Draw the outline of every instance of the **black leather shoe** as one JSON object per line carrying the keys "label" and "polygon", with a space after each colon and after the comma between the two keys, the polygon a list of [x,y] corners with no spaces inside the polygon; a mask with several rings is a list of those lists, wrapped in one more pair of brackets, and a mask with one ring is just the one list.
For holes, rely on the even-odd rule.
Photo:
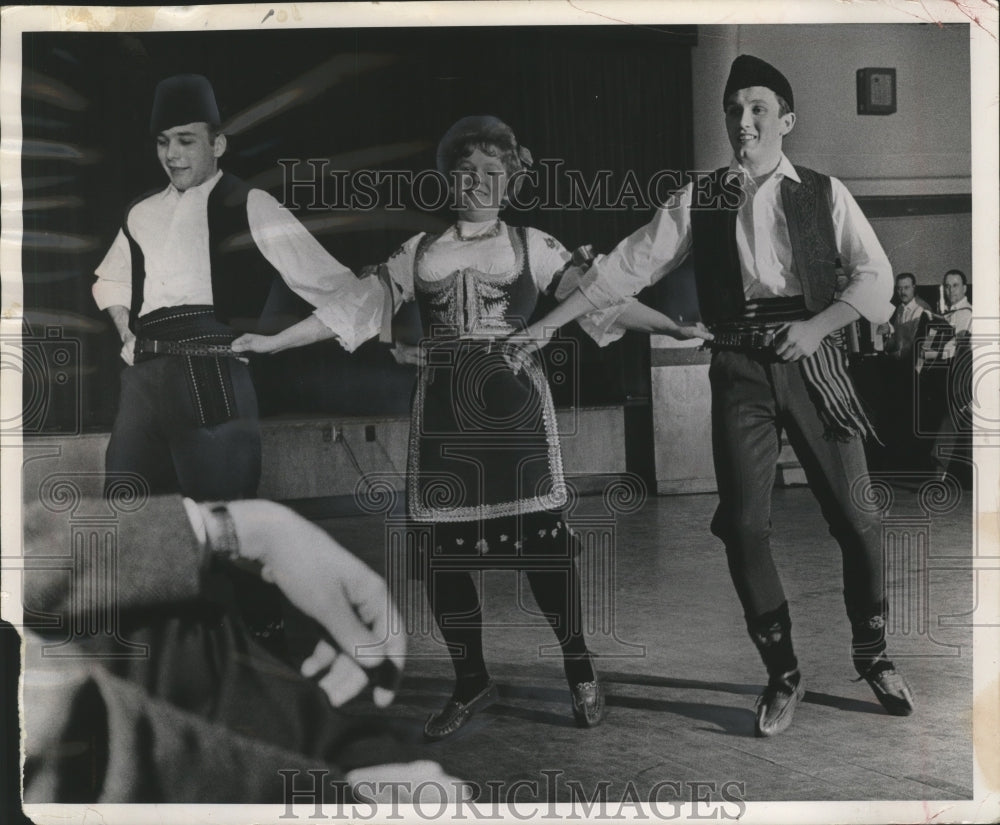
{"label": "black leather shoe", "polygon": [[913,713],[915,706],[913,693],[905,680],[889,659],[882,657],[875,660],[860,677],[869,684],[878,700],[889,714],[897,716],[907,716]]}
{"label": "black leather shoe", "polygon": [[597,679],[593,681],[581,682],[576,684],[571,688],[572,708],[574,717],[578,726],[590,728],[598,725],[602,722],[606,715],[605,692],[603,687]]}
{"label": "black leather shoe", "polygon": [[759,737],[769,737],[781,733],[790,726],[796,706],[803,697],[805,692],[800,673],[797,669],[783,674],[779,677],[772,677],[756,703],[755,735]]}
{"label": "black leather shoe", "polygon": [[426,739],[434,741],[446,738],[454,733],[467,723],[473,715],[495,703],[499,697],[498,689],[491,679],[486,687],[468,702],[463,703],[451,698],[439,713],[431,715],[425,723],[424,728],[424,735]]}

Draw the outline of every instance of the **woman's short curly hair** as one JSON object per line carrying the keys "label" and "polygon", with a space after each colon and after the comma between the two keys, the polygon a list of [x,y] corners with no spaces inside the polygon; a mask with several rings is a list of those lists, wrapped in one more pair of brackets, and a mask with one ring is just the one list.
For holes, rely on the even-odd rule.
{"label": "woman's short curly hair", "polygon": [[512,128],[495,116],[480,115],[464,117],[451,126],[439,142],[436,154],[436,167],[445,176],[455,169],[458,163],[477,149],[500,159],[509,177],[521,171],[531,162],[530,153],[518,144]]}

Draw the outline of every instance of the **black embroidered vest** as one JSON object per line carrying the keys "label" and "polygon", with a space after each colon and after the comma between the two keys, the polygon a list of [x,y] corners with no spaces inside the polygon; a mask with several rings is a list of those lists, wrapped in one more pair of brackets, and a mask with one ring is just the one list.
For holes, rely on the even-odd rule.
{"label": "black embroidered vest", "polygon": [[[730,169],[722,167],[709,179],[709,188],[696,191],[698,202],[692,205],[691,213],[695,277],[702,320],[708,324],[741,316],[746,305],[736,242],[736,229],[738,198],[734,198],[733,182],[726,179]],[[795,270],[801,281],[806,308],[813,314],[820,312],[832,303],[837,285],[838,258],[831,208],[831,182],[829,177],[804,167],[795,166],[802,183],[785,176],[779,186],[793,252]]]}
{"label": "black embroidered vest", "polygon": [[515,266],[511,272],[498,275],[490,275],[474,269],[460,270],[439,281],[427,281],[420,276],[422,258],[430,245],[438,236],[427,234],[419,241],[414,262],[414,290],[425,335],[434,338],[453,338],[471,334],[504,337],[512,332],[521,330],[532,318],[538,302],[539,292],[531,274],[528,258],[526,233],[524,227],[507,227],[508,236],[515,253]]}
{"label": "black embroidered vest", "polygon": [[[246,203],[251,188],[233,174],[224,173],[208,196],[207,214],[213,305],[216,319],[238,331],[273,331],[274,324],[269,324],[261,318],[283,311],[305,316],[310,308],[286,287],[276,271],[258,249],[251,236]],[[132,294],[130,312],[130,327],[134,330],[144,300],[145,264],[142,249],[129,232],[127,216],[137,201],[128,208],[123,230],[132,252]]]}

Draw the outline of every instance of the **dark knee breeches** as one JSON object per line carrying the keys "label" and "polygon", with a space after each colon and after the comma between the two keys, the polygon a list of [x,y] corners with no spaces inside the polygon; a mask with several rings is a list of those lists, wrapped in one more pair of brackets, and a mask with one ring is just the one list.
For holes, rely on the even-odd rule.
{"label": "dark knee breeches", "polygon": [[786,600],[770,548],[772,494],[782,430],[786,431],[831,532],[842,550],[845,604],[852,621],[885,610],[880,521],[878,515],[858,506],[869,478],[862,440],[856,437],[844,442],[827,438],[797,363],[776,362],[737,352],[722,351],[715,354],[710,371],[712,394],[713,452],[720,499],[711,529],[725,544],[730,572],[748,621],[777,611]]}

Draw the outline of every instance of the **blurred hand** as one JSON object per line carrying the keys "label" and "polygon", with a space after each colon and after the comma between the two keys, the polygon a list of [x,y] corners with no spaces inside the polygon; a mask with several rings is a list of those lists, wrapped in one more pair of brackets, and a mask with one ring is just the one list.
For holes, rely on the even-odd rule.
{"label": "blurred hand", "polygon": [[418,366],[423,366],[426,362],[426,352],[419,346],[397,343],[389,350],[398,364],[410,364]]}
{"label": "blurred hand", "polygon": [[120,351],[120,356],[125,363],[130,366],[134,365],[134,353],[136,337],[131,331],[126,330],[123,339],[123,345]]}
{"label": "blurred hand", "polygon": [[780,328],[777,338],[776,354],[785,362],[797,361],[810,356],[817,350],[824,337],[809,320],[789,323]]}
{"label": "blurred hand", "polygon": [[231,344],[231,349],[235,352],[272,353],[281,349],[277,336],[269,336],[251,333],[245,333],[234,340]]}
{"label": "blurred hand", "polygon": [[[333,641],[321,640],[302,665],[302,675],[310,678],[328,670],[318,681],[335,707],[356,696],[368,684],[370,672],[388,658],[400,674],[405,662],[406,636],[397,630],[400,621],[385,580],[321,529],[283,506],[269,501],[253,500],[229,502],[240,545],[240,555],[263,564],[261,576],[279,587],[292,604],[319,623]],[[397,685],[376,685],[373,691],[374,703],[383,708],[393,701]]]}
{"label": "blurred hand", "polygon": [[698,338],[708,341],[715,339],[713,334],[702,322],[698,322],[692,325],[679,325],[677,330],[673,337],[684,340]]}
{"label": "blurred hand", "polygon": [[420,760],[409,763],[394,763],[357,768],[346,773],[346,778],[358,798],[368,803],[389,804],[412,804],[414,799],[413,790],[423,783],[432,783],[440,793],[439,797],[425,785],[421,790],[418,801],[424,804],[433,804],[442,800],[451,803],[471,800],[472,786],[446,773],[438,763],[427,760]]}
{"label": "blurred hand", "polygon": [[503,341],[513,350],[519,349],[528,352],[540,351],[552,340],[558,328],[550,325],[543,325],[536,323],[528,326],[521,332],[510,335]]}
{"label": "blurred hand", "polygon": [[528,350],[518,347],[505,347],[501,354],[509,368],[511,369],[515,376],[520,375],[532,362],[532,355]]}
{"label": "blurred hand", "polygon": [[513,334],[504,339],[502,353],[505,360],[508,365],[516,375],[520,374],[527,366],[533,362],[534,355],[540,352],[553,338],[558,328],[550,325],[531,324],[519,333]]}

